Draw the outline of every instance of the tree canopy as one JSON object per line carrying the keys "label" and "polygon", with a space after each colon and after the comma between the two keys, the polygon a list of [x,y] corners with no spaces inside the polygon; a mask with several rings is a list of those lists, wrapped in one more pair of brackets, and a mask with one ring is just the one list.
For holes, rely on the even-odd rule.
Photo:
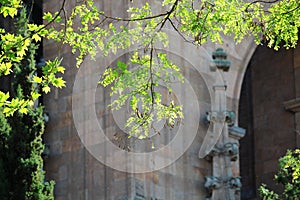
{"label": "tree canopy", "polygon": [[[257,44],[263,43],[274,49],[296,47],[298,40],[298,33],[300,25],[300,0],[258,0],[252,1],[230,0],[169,0],[157,1],[162,6],[160,11],[153,10],[149,2],[136,7],[134,3],[128,3],[127,17],[110,16],[95,5],[93,0],[77,1],[75,6],[67,12],[65,8],[67,1],[62,0],[60,9],[53,13],[49,12],[43,14],[44,24],[40,25],[32,22],[29,17],[23,28],[23,33],[0,28],[0,77],[15,73],[16,67],[28,54],[30,45],[39,42],[43,39],[53,40],[59,43],[69,45],[76,56],[76,68],[80,66],[88,54],[93,59],[97,53],[101,52],[104,56],[111,52],[115,53],[120,49],[126,49],[134,45],[138,45],[144,50],[132,52],[127,62],[119,61],[117,65],[106,69],[101,79],[100,84],[111,87],[111,93],[119,96],[111,105],[116,110],[129,101],[131,108],[131,115],[127,121],[127,126],[131,128],[130,134],[142,138],[146,137],[151,124],[155,120],[166,119],[169,125],[173,126],[177,119],[183,118],[182,107],[176,104],[172,99],[166,103],[161,101],[163,95],[156,91],[159,81],[163,81],[166,85],[170,85],[170,78],[175,76],[178,80],[183,81],[179,68],[164,53],[157,50],[155,46],[159,43],[167,47],[169,43],[168,36],[165,31],[166,27],[173,29],[187,42],[197,45],[201,45],[208,41],[222,43],[222,35],[231,36],[236,43],[241,42],[245,37],[252,36]],[[61,56],[52,60],[48,60],[42,68],[42,74],[32,73],[26,77],[30,81],[39,85],[43,93],[51,92],[51,87],[63,88],[66,82],[60,77],[60,73],[64,73],[65,69],[61,64]],[[19,97],[0,91],[0,107],[6,116],[11,116],[17,112],[26,114],[33,106],[35,101],[41,94],[37,91],[33,91],[27,96]],[[20,0],[1,0],[0,13],[4,19],[15,19],[19,17],[21,9],[26,5]],[[170,93],[171,87],[167,87]]]}
{"label": "tree canopy", "polygon": [[[150,2],[145,4],[128,1],[129,6],[125,17],[111,16],[96,6],[93,0],[85,0],[77,1],[71,10],[66,10],[67,0],[60,1],[60,8],[54,12],[47,12],[43,14],[44,24],[38,23],[32,19],[35,1],[25,0],[0,0],[0,21],[4,27],[0,27],[0,79],[7,76],[14,77],[10,92],[0,90],[0,176],[4,181],[0,186],[1,197],[5,199],[53,199],[53,181],[46,181],[44,176],[42,155],[45,148],[42,141],[42,136],[44,132],[45,122],[42,105],[38,105],[38,98],[44,93],[50,92],[53,87],[60,88],[65,87],[65,80],[60,76],[65,72],[65,67],[61,65],[62,58],[59,54],[52,60],[48,60],[41,66],[37,66],[35,57],[39,46],[43,40],[52,40],[63,45],[69,45],[77,59],[75,67],[79,67],[88,55],[93,59],[99,51],[103,56],[138,45],[141,49],[129,53],[127,62],[118,61],[116,65],[106,69],[99,80],[99,84],[110,89],[112,95],[119,96],[110,106],[116,110],[129,103],[131,112],[126,124],[129,129],[129,136],[135,136],[140,139],[147,137],[154,121],[165,119],[167,124],[172,128],[183,116],[182,106],[177,104],[174,99],[163,101],[163,94],[156,89],[161,81],[167,86],[168,93],[172,92],[171,84],[174,77],[179,81],[184,80],[179,67],[169,59],[167,54],[157,49],[158,44],[167,48],[170,42],[165,28],[175,30],[183,40],[198,46],[208,41],[222,43],[222,36],[230,36],[237,44],[250,35],[257,44],[265,44],[274,49],[295,47],[299,39],[300,15],[300,0],[254,0],[250,1],[234,0],[169,0],[155,1],[161,9],[157,10],[152,8]],[[262,187],[262,192],[269,196],[274,194]]]}

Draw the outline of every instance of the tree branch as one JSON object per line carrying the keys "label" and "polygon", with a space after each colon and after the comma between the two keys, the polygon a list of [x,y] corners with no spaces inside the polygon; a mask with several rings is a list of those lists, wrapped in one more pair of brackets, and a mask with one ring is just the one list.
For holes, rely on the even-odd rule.
{"label": "tree branch", "polygon": [[164,26],[166,22],[170,17],[170,16],[175,10],[178,4],[179,0],[176,0],[173,5],[170,11],[168,11],[166,16],[163,21],[161,26],[158,31],[160,31]]}
{"label": "tree branch", "polygon": [[192,41],[190,41],[180,32],[171,19],[168,19],[168,21],[169,21],[171,25],[174,29],[184,40],[186,42],[194,44],[194,42]]}

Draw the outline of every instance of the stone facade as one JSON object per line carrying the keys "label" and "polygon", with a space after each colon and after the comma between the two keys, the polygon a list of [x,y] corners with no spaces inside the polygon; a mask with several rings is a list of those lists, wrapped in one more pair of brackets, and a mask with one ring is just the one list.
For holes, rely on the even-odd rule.
{"label": "stone facade", "polygon": [[299,63],[299,46],[296,49],[275,51],[263,46],[259,46],[256,50],[249,64],[242,90],[243,90],[240,107],[240,126],[247,128],[247,136],[241,140],[241,174],[244,179],[244,188],[242,196],[246,199],[257,196],[257,187],[263,183],[267,183],[272,189],[281,190],[272,180],[278,168],[278,159],[284,155],[287,149],[299,148],[299,135],[297,130],[299,129],[299,120],[298,116],[299,108],[299,92],[297,92],[299,75],[297,71]]}
{"label": "stone facade", "polygon": [[[224,45],[208,43],[199,48],[185,42],[173,31],[167,30],[171,43],[167,49],[163,49],[176,64],[181,67],[187,86],[178,87],[173,95],[186,107],[187,119],[192,123],[183,123],[182,128],[187,133],[196,131],[193,140],[187,142],[183,140],[177,145],[182,146],[190,142],[189,146],[176,161],[172,162],[166,167],[145,173],[131,173],[117,170],[100,162],[101,158],[97,153],[111,153],[107,143],[95,142],[97,138],[97,130],[92,129],[97,125],[109,140],[113,142],[114,134],[122,132],[122,114],[112,112],[107,106],[111,103],[113,97],[109,97],[109,90],[96,84],[101,71],[108,66],[113,66],[117,59],[126,59],[126,54],[133,49],[104,57],[98,55],[95,61],[90,61],[87,57],[80,69],[75,69],[75,59],[69,48],[49,41],[44,41],[44,56],[46,60],[52,58],[58,54],[64,58],[63,64],[68,69],[63,76],[67,82],[67,86],[61,90],[54,89],[51,93],[44,97],[45,105],[50,117],[45,138],[46,143],[50,149],[50,154],[46,161],[47,177],[56,181],[55,194],[55,200],[100,199],[122,200],[129,199],[189,199],[204,199],[209,195],[204,186],[206,176],[212,175],[212,162],[198,157],[199,151],[202,145],[209,127],[205,119],[206,113],[212,111],[212,89],[216,78],[209,70],[212,52],[221,46],[228,54],[228,58],[231,62],[231,68],[224,76],[227,86],[226,95],[227,109],[233,111],[238,115],[240,95],[246,69],[256,47],[250,38],[237,45],[229,38],[224,38]],[[256,177],[245,183],[250,189],[262,181],[269,180],[276,167],[276,162],[279,156],[283,155],[284,149],[290,147],[291,141],[295,141],[294,125],[294,115],[286,111],[282,103],[300,96],[300,88],[296,87],[297,95],[293,91],[284,88],[293,88],[300,80],[289,77],[295,71],[295,77],[300,77],[300,64],[298,50],[292,51],[284,51],[283,56],[287,56],[286,60],[279,57],[276,66],[262,68],[257,67],[267,65],[266,61],[275,59],[273,54],[269,55],[268,59],[263,59],[265,55],[258,49],[249,65],[257,65],[251,68],[252,77],[249,81],[253,89],[247,98],[249,106],[247,112],[253,109],[253,113],[244,120],[242,115],[233,122],[237,127],[239,118],[243,123],[245,129],[250,130],[248,126],[251,121],[251,133],[245,140],[245,146],[250,146],[254,153],[246,155],[245,150],[241,150],[243,156],[251,157],[248,163],[242,162],[242,170],[252,165],[252,174]],[[128,7],[128,1],[123,0],[103,1],[98,0],[96,5],[110,15],[115,16],[124,16]],[[161,125],[162,134],[154,137],[152,141],[156,146],[169,144],[181,128],[171,130]],[[134,152],[151,152],[151,142],[146,141],[133,144],[129,141]],[[59,8],[61,1],[44,1],[44,11],[55,11]],[[105,161],[114,163],[119,160],[121,166],[122,156],[112,153]],[[233,176],[239,176],[239,160],[236,160],[230,169]],[[169,154],[164,154],[162,161],[168,163],[175,151],[171,148]],[[68,0],[66,6],[66,10],[70,10],[75,2]],[[95,110],[95,120],[88,114],[89,108]],[[238,143],[238,138],[231,134],[230,141]],[[276,119],[284,122],[287,126],[282,126]],[[187,88],[191,88],[192,93],[187,93]],[[280,108],[278,112],[273,107]],[[122,148],[122,144],[114,143],[118,145]],[[288,66],[282,69],[281,65]],[[281,133],[288,130],[285,134]]]}

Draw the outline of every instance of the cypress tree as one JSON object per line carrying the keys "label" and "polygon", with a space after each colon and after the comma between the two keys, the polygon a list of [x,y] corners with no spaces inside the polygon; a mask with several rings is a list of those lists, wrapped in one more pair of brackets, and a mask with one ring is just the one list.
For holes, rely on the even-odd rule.
{"label": "cypress tree", "polygon": [[11,128],[7,121],[7,120],[3,114],[2,110],[0,110],[0,181],[0,197],[4,199],[8,199],[8,192],[7,194],[8,188],[8,175],[7,171],[8,171],[7,167],[8,167],[7,163],[8,159],[8,141],[10,134]]}
{"label": "cypress tree", "polygon": [[[3,116],[3,112],[0,112],[0,157],[0,195],[2,200],[50,200],[54,199],[53,195],[54,181],[45,182],[45,172],[43,169],[43,163],[42,154],[44,150],[44,146],[42,138],[45,128],[45,123],[43,113],[43,106],[38,104],[31,107],[27,114],[16,113],[7,119]],[[31,44],[24,59],[19,63],[14,65],[14,72],[12,86],[12,92],[13,96],[23,99],[30,99],[32,92],[38,92],[38,87],[33,83],[32,78],[37,72],[35,57],[36,51],[38,48],[38,44]],[[16,32],[26,37],[30,34],[27,29],[28,17],[26,13],[26,9],[22,9],[16,23]]]}

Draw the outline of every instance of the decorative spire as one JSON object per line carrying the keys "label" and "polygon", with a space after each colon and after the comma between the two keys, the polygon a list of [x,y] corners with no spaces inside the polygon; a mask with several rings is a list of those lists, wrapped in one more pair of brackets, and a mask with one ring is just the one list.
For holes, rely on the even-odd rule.
{"label": "decorative spire", "polygon": [[211,71],[216,71],[216,69],[219,69],[225,71],[223,72],[228,72],[230,67],[231,62],[227,60],[227,54],[222,48],[218,48],[217,50],[212,53],[212,56],[213,60],[210,66]]}

